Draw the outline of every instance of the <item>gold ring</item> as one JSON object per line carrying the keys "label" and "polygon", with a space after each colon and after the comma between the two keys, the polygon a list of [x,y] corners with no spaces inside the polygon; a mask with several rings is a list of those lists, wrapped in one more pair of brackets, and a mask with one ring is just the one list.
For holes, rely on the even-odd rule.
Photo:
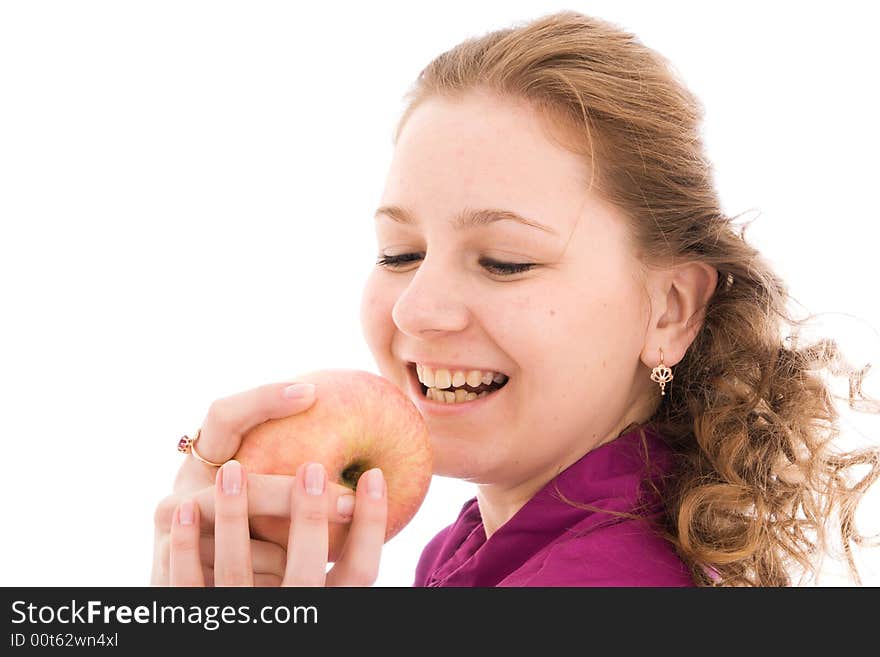
{"label": "gold ring", "polygon": [[215,463],[208,460],[199,455],[195,448],[195,443],[198,439],[200,437],[201,427],[195,432],[195,437],[190,438],[187,434],[180,438],[177,448],[181,452],[185,454],[190,453],[198,460],[212,467],[221,467],[223,463]]}

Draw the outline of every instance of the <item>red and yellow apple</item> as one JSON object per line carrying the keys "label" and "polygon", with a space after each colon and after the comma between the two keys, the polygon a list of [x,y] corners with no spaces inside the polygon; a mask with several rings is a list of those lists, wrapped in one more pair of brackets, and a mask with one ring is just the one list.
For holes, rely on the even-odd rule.
{"label": "red and yellow apple", "polygon": [[[326,467],[328,483],[336,483],[355,490],[360,474],[374,467],[381,467],[386,483],[388,510],[385,541],[397,534],[413,517],[426,496],[432,475],[432,454],[427,427],[413,402],[390,380],[367,371],[348,369],[327,369],[310,372],[294,378],[295,382],[316,383],[316,400],[306,411],[284,418],[269,420],[253,428],[243,436],[239,450],[234,457],[252,473],[295,475],[299,464],[312,461],[321,463]],[[289,517],[253,516],[250,523],[251,536],[287,547],[290,523]],[[337,561],[347,536],[349,524],[330,522],[328,562]]]}

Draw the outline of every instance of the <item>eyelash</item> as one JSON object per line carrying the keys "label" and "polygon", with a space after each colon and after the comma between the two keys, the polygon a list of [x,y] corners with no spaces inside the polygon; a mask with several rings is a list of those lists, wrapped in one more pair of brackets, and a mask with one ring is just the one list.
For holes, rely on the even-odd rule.
{"label": "eyelash", "polygon": [[[486,259],[482,259],[480,263],[495,274],[505,276],[509,276],[529,270],[537,265],[530,263],[507,263]],[[413,253],[394,256],[386,256],[380,257],[375,264],[388,268],[393,268],[398,267],[407,262],[413,261],[408,256],[419,256]]]}

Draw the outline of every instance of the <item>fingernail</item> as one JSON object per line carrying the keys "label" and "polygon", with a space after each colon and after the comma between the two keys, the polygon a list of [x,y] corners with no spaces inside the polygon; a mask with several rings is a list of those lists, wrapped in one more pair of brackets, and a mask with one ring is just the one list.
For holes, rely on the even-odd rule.
{"label": "fingernail", "polygon": [[366,475],[367,493],[372,497],[379,500],[382,496],[384,491],[384,483],[382,473],[379,468],[374,468],[367,472]]}
{"label": "fingernail", "polygon": [[283,389],[283,397],[290,399],[304,399],[313,396],[315,391],[315,385],[310,383],[298,383],[288,386]]}
{"label": "fingernail", "polygon": [[179,513],[179,519],[180,525],[188,526],[193,524],[194,520],[194,505],[192,500],[186,500],[181,503]]}
{"label": "fingernail", "polygon": [[337,500],[337,511],[339,515],[348,517],[352,516],[355,504],[355,495],[342,495]]}
{"label": "fingernail", "polygon": [[239,462],[231,460],[223,464],[221,477],[222,481],[222,490],[227,495],[237,495],[241,492],[242,476],[242,471]]}
{"label": "fingernail", "polygon": [[323,494],[325,486],[325,471],[323,466],[319,463],[311,463],[306,466],[305,473],[305,485],[306,491],[309,495],[316,496]]}

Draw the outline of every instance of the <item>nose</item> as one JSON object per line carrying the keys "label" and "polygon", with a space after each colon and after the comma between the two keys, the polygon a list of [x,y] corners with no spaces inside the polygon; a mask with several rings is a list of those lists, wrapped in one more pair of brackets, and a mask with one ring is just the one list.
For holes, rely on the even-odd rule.
{"label": "nose", "polygon": [[422,261],[399,296],[392,309],[392,318],[400,331],[414,337],[431,337],[447,332],[463,330],[467,325],[469,316],[465,297],[467,293],[466,286],[460,283],[456,268],[443,266],[439,260],[432,260],[426,256]]}

